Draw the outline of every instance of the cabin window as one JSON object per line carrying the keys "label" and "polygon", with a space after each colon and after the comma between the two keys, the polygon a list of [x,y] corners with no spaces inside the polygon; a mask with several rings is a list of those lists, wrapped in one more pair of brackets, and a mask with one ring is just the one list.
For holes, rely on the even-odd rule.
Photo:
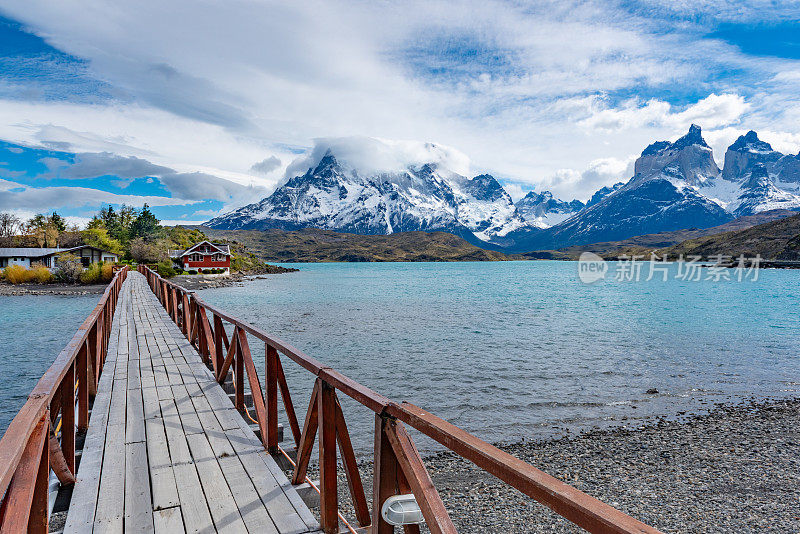
{"label": "cabin window", "polygon": [[81,263],[83,267],[87,267],[91,264],[90,263],[91,258],[84,256],[82,257],[81,258]]}

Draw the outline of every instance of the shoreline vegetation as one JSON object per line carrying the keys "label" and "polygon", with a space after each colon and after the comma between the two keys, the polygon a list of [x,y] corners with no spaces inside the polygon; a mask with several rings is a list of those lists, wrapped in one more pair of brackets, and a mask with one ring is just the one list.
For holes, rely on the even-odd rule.
{"label": "shoreline vegetation", "polygon": [[[545,440],[496,445],[501,449],[592,496],[666,533],[700,532],[737,534],[747,532],[797,532],[800,527],[800,471],[797,467],[800,456],[800,398],[785,399],[752,399],[736,404],[719,404],[708,413],[688,416],[680,420],[661,419],[637,428],[615,427]],[[447,451],[426,456],[423,460],[459,532],[516,533],[578,533],[583,531],[547,508],[451,452]],[[342,478],[340,500],[345,517],[353,518],[346,482]],[[371,495],[372,462],[361,462],[359,466],[367,493]]]}
{"label": "shoreline vegetation", "polygon": [[[183,249],[208,238],[201,230],[185,228],[181,226],[162,226],[146,204],[140,209],[124,206],[117,210],[110,206],[102,208],[82,231],[77,226],[69,226],[57,212],[36,215],[26,222],[9,213],[0,213],[0,246],[25,248],[36,247],[67,247],[89,245],[118,255],[124,264],[142,263],[153,264],[162,276],[170,278],[179,274],[168,255],[169,249]],[[65,252],[57,255],[55,267],[51,269],[39,264],[33,264],[28,268],[21,265],[12,265],[0,270],[0,296],[19,295],[80,295],[102,293],[107,282],[113,277],[113,264],[100,262],[84,267],[76,256]],[[215,279],[199,275],[194,282],[189,275],[185,277],[192,288],[218,287],[240,283],[249,275],[273,274],[297,271],[293,269],[266,264],[242,244],[235,241],[225,240],[231,249],[231,277]]]}

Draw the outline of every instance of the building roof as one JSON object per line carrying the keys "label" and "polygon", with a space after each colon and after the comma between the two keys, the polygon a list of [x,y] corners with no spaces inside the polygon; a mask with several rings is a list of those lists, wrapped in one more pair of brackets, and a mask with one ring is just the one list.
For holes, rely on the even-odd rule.
{"label": "building roof", "polygon": [[216,249],[216,251],[202,253],[204,252],[196,252],[197,254],[210,255],[217,253],[222,253],[230,256],[230,246],[227,244],[213,243],[209,241],[202,241],[195,244],[184,250],[169,250],[169,258],[179,258],[189,253],[192,253],[195,248],[204,243],[208,244]]}
{"label": "building roof", "polygon": [[86,248],[92,248],[108,254],[118,255],[117,254],[89,245],[80,245],[80,246],[65,248],[61,248],[21,247],[0,247],[0,257],[42,257],[58,253],[63,253],[70,252]]}
{"label": "building roof", "polygon": [[40,257],[52,254],[58,252],[62,252],[69,249],[53,248],[42,248],[20,247],[4,247],[0,249],[0,257],[13,257],[17,256],[22,257]]}

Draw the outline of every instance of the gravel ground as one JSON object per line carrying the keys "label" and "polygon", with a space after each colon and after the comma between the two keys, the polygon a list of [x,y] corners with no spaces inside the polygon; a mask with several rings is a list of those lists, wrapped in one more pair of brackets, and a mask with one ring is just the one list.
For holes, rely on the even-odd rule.
{"label": "gravel ground", "polygon": [[14,285],[4,282],[0,283],[0,296],[33,295],[58,295],[67,296],[97,294],[102,294],[106,288],[106,284],[84,285],[76,285],[52,283],[53,284],[26,284]]}
{"label": "gravel ground", "polygon": [[[663,420],[640,429],[617,429],[596,431],[550,441],[514,444],[501,448],[550,474],[664,532],[701,533],[800,533],[800,399],[717,407],[710,414],[693,417],[681,422]],[[470,464],[447,452],[425,458],[426,465],[460,533],[567,533],[583,531],[532,500]],[[371,463],[361,465],[367,496],[371,495]],[[343,478],[340,484],[343,511],[347,508],[347,487]],[[345,517],[354,517],[348,509]]]}
{"label": "gravel ground", "polygon": [[285,272],[294,272],[296,269],[291,270],[272,266],[276,269],[282,269],[276,272],[257,275],[247,275],[240,273],[233,273],[228,276],[179,275],[172,278],[169,280],[189,290],[193,291],[211,288],[215,288],[235,286],[243,286],[245,281],[260,279],[265,279],[275,274],[281,274]]}

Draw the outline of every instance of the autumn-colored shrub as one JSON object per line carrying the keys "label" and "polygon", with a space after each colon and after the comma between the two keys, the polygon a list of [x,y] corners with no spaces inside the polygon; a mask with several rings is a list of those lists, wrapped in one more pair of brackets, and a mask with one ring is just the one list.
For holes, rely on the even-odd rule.
{"label": "autumn-colored shrub", "polygon": [[79,278],[81,283],[86,284],[94,284],[102,282],[102,271],[101,266],[97,263],[93,263],[88,267],[81,273]]}
{"label": "autumn-colored shrub", "polygon": [[32,279],[32,273],[24,267],[20,265],[10,265],[4,269],[3,274],[5,279],[12,284],[17,284],[30,282]]}
{"label": "autumn-colored shrub", "polygon": [[108,283],[112,280],[113,276],[113,263],[107,262],[102,264],[101,269],[101,277],[103,281]]}
{"label": "autumn-colored shrub", "polygon": [[52,280],[53,276],[49,269],[42,265],[37,265],[30,268],[29,275],[32,280],[42,284],[48,283]]}

